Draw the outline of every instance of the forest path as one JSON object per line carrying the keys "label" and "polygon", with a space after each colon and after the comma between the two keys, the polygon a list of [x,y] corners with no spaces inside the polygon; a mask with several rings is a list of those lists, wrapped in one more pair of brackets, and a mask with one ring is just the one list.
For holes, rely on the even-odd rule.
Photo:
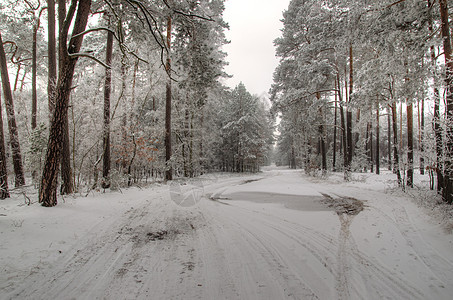
{"label": "forest path", "polygon": [[420,223],[412,221],[421,211],[406,201],[389,197],[378,191],[360,189],[331,184],[321,184],[303,177],[299,172],[287,170],[274,170],[253,176],[220,178],[204,181],[200,201],[189,207],[174,204],[175,194],[168,194],[168,186],[153,190],[151,194],[142,193],[143,201],[114,218],[98,223],[68,251],[53,263],[30,272],[11,293],[1,295],[0,299],[382,299],[449,299],[453,291],[453,255],[441,244],[433,243],[425,232],[418,229]]}

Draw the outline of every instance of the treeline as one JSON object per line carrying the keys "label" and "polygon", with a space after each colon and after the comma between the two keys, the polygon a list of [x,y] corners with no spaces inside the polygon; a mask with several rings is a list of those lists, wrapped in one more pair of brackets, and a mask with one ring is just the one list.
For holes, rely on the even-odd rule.
{"label": "treeline", "polygon": [[436,188],[448,204],[453,202],[452,178],[453,106],[453,64],[447,0],[324,1],[304,0],[292,0],[284,13],[282,37],[275,41],[280,63],[274,74],[274,83],[272,90],[273,113],[281,115],[280,136],[278,143],[279,162],[311,171],[343,170],[345,179],[349,180],[351,171],[379,171],[383,165],[394,171],[398,184],[404,187],[413,187],[413,177],[416,170],[423,174],[429,172],[432,188]]}
{"label": "treeline", "polygon": [[[228,26],[223,19],[224,0],[178,1],[156,0],[152,1],[108,0],[56,0],[11,0],[0,3],[0,46],[0,55],[3,95],[9,135],[0,133],[0,172],[1,198],[9,197],[8,180],[9,170],[14,170],[14,183],[16,187],[23,186],[30,174],[32,182],[39,190],[39,202],[46,206],[57,205],[57,195],[103,188],[113,188],[149,180],[170,180],[175,176],[193,177],[211,171],[255,171],[266,161],[272,140],[272,122],[263,100],[249,94],[242,84],[232,91],[222,85],[218,79],[228,76],[224,71],[226,54],[221,50],[226,41],[224,33]],[[265,127],[259,127],[257,122],[265,122]]]}

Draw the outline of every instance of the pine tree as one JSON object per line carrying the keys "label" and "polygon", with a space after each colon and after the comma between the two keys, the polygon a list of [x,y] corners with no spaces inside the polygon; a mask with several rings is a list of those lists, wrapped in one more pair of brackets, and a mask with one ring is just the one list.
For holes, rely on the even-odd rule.
{"label": "pine tree", "polygon": [[15,117],[14,105],[9,78],[8,70],[5,51],[3,45],[2,37],[0,32],[0,63],[2,83],[2,87],[4,95],[6,112],[7,116],[10,139],[11,148],[13,160],[13,164],[15,176],[15,187],[23,186],[25,183],[25,179],[22,161],[22,157],[21,153],[17,127]]}
{"label": "pine tree", "polygon": [[[91,0],[81,0],[72,2],[69,8],[64,22],[60,28],[59,42],[60,54],[60,61],[58,79],[56,90],[56,103],[49,134],[49,138],[47,150],[41,182],[39,197],[39,201],[44,206],[49,207],[57,205],[57,182],[58,168],[63,151],[63,139],[65,132],[68,116],[68,105],[76,63],[78,58],[77,54],[82,46],[83,35],[80,35],[85,29],[90,11],[91,4]],[[77,4],[77,12],[73,29],[72,36],[68,45],[68,31],[76,10]],[[62,11],[62,7],[65,6],[65,0],[59,0],[59,11]]]}
{"label": "pine tree", "polygon": [[6,165],[6,159],[5,144],[3,128],[3,121],[1,105],[1,92],[0,95],[0,199],[4,199],[10,197],[8,185],[8,175]]}
{"label": "pine tree", "polygon": [[102,188],[109,188],[111,183],[110,182],[110,169],[111,165],[110,156],[110,104],[112,73],[111,67],[112,63],[113,43],[113,33],[109,31],[107,34],[106,59],[106,64],[108,67],[105,71],[104,94],[104,112],[103,116],[104,121],[103,128],[103,175]]}
{"label": "pine tree", "polygon": [[168,180],[173,180],[173,171],[171,158],[172,158],[172,100],[172,89],[171,66],[171,47],[172,25],[172,20],[171,16],[167,16],[167,34],[166,38],[167,50],[166,72],[168,77],[166,82],[165,121],[165,160],[166,164],[165,179]]}
{"label": "pine tree", "polygon": [[444,165],[443,188],[442,196],[445,201],[450,204],[453,203],[453,169],[452,154],[451,152],[453,148],[453,72],[452,49],[449,24],[449,19],[448,4],[446,0],[439,0],[440,13],[441,17],[441,34],[443,42],[443,46],[446,69],[445,71],[446,97],[446,107],[445,111],[447,128],[446,129],[446,135],[445,148],[447,151]]}

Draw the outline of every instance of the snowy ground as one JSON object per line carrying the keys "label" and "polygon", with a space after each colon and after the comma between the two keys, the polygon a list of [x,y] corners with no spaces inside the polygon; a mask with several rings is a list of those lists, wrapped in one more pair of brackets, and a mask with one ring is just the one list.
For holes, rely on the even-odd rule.
{"label": "snowy ground", "polygon": [[307,177],[299,171],[272,169],[256,175],[241,176],[225,175],[211,176],[187,184],[157,185],[142,190],[134,188],[118,192],[92,194],[87,197],[67,198],[55,208],[43,208],[37,204],[23,205],[22,195],[0,202],[0,299],[450,299],[453,294],[453,236],[442,223],[401,193],[391,192],[389,181],[394,175],[355,174],[357,182],[344,183],[338,173],[324,180]]}

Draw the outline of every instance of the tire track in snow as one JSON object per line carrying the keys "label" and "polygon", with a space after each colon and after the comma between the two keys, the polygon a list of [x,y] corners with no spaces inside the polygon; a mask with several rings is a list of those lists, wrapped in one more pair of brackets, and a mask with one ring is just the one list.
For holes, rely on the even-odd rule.
{"label": "tire track in snow", "polygon": [[413,223],[409,218],[407,211],[404,207],[399,207],[393,211],[397,226],[406,240],[408,245],[412,248],[419,258],[438,280],[442,282],[442,288],[446,286],[453,286],[453,276],[452,278],[453,263],[449,260],[443,257],[424,241],[420,235],[414,227]]}
{"label": "tire track in snow", "polygon": [[[420,262],[422,262],[432,277],[426,280],[432,281],[432,288],[437,289],[453,286],[453,262],[442,256],[420,236],[409,217],[406,208],[403,206],[398,206],[392,212],[393,217],[388,214],[381,209],[374,206],[370,207],[375,210],[391,224],[395,227],[404,239],[406,243],[413,251]],[[436,282],[436,286],[434,286],[434,282]]]}
{"label": "tire track in snow", "polygon": [[106,227],[102,227],[99,223],[100,230],[93,228],[91,233],[78,243],[79,248],[67,253],[64,257],[49,268],[45,268],[25,279],[27,283],[13,291],[7,299],[25,298],[30,299],[50,299],[73,298],[92,299],[97,297],[104,292],[106,285],[113,277],[119,266],[128,260],[133,244],[128,233],[133,226],[143,222],[147,215],[154,206],[147,203],[137,208],[132,208],[124,213],[122,217]]}
{"label": "tire track in snow", "polygon": [[206,218],[206,213],[203,209],[203,216],[206,226],[197,231],[198,233],[198,244],[202,269],[202,276],[205,280],[204,285],[204,291],[205,299],[239,299],[239,294],[237,288],[234,282],[234,272],[231,267],[225,252],[226,247],[219,238],[219,236],[225,236],[224,228],[211,218]]}
{"label": "tire track in snow", "polygon": [[[240,298],[255,299],[279,299],[283,298],[298,299],[315,299],[319,298],[313,292],[298,275],[291,270],[290,263],[295,263],[286,255],[289,253],[282,254],[282,250],[276,247],[273,241],[269,240],[254,228],[254,230],[249,229],[254,227],[253,223],[244,221],[251,215],[242,215],[240,221],[235,218],[219,214],[215,217],[216,221],[222,220],[222,224],[229,224],[230,228],[226,233],[234,239],[236,251],[236,256],[234,260],[238,263],[245,264],[242,268],[247,276],[240,277],[248,282],[244,287],[250,290],[246,291],[243,287],[240,291]],[[261,288],[268,291],[260,296],[259,288]],[[239,218],[239,213],[234,215]]]}
{"label": "tire track in snow", "polygon": [[[296,240],[316,258],[326,269],[340,280],[337,290],[344,284],[351,284],[346,286],[349,292],[339,290],[338,297],[349,298],[355,296],[362,298],[369,298],[370,295],[381,295],[384,297],[392,296],[398,298],[423,299],[423,293],[415,286],[407,281],[397,274],[359,250],[356,245],[352,236],[341,232],[337,243],[334,238],[300,224],[293,224],[298,228],[294,234],[288,234],[288,230],[292,227],[281,226],[282,222],[287,225],[287,221],[284,222],[279,218],[263,212],[239,207],[229,203],[234,208],[258,215],[262,215],[265,218],[260,220],[262,224],[279,231],[281,235],[291,236],[292,239]],[[350,283],[351,275],[355,273],[354,280]],[[331,246],[336,246],[337,252],[336,255]],[[271,218],[278,222],[265,222]],[[380,291],[383,285],[388,288],[384,291]],[[350,262],[345,262],[344,258],[350,260]],[[349,272],[349,274],[341,273],[345,271]],[[265,232],[260,228],[260,233]],[[328,267],[331,265],[335,266],[334,268]],[[344,278],[346,282],[340,282]],[[343,246],[339,245],[343,242]]]}

